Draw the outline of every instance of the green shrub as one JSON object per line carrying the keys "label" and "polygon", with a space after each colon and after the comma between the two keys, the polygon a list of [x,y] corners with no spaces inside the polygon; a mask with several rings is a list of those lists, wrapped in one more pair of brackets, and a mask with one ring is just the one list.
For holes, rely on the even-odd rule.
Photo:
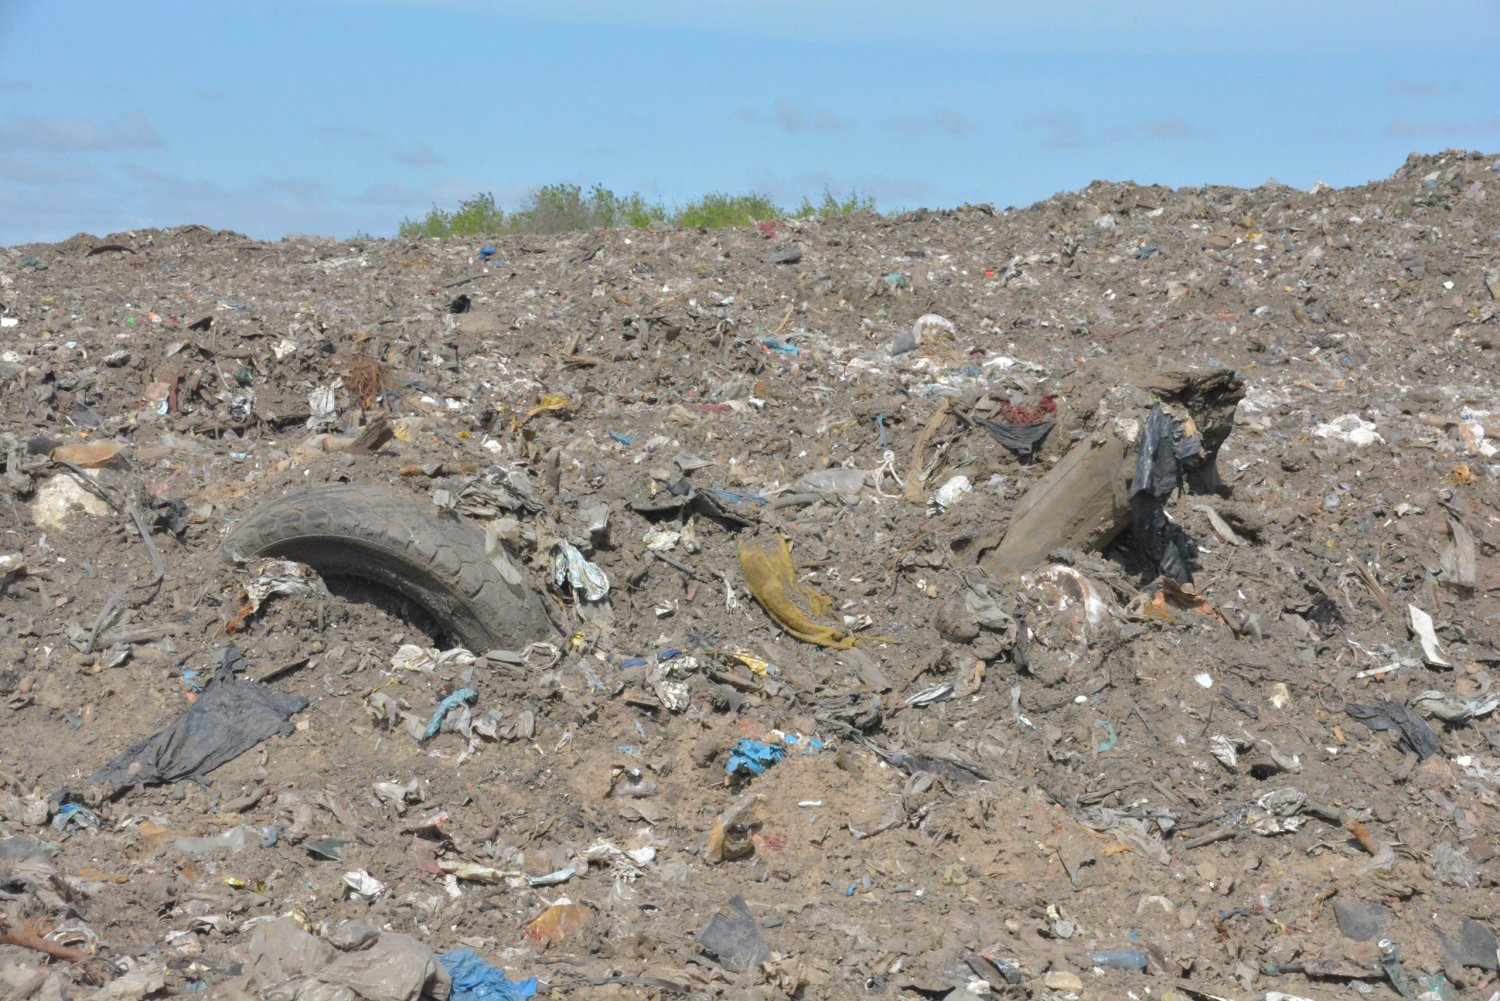
{"label": "green shrub", "polygon": [[638,193],[623,198],[598,184],[585,196],[580,186],[573,184],[556,184],[534,189],[523,206],[512,213],[509,219],[508,231],[520,233],[558,233],[597,228],[614,228],[626,226],[641,228],[653,221],[667,218],[663,205],[646,202]]}
{"label": "green shrub", "polygon": [[423,220],[402,219],[397,234],[403,238],[441,237],[451,235],[451,223],[449,214],[434,207]]}
{"label": "green shrub", "polygon": [[830,188],[825,185],[820,202],[815,204],[804,196],[801,205],[795,214],[797,218],[826,218],[856,215],[872,215],[876,213],[874,196],[862,195],[852,188],[843,201],[836,197]]}
{"label": "green shrub", "polygon": [[506,214],[496,206],[493,195],[489,193],[483,193],[461,202],[459,210],[452,215],[451,220],[452,236],[470,236],[499,233],[506,229]]}
{"label": "green shrub", "polygon": [[551,234],[598,228],[643,227],[662,220],[684,228],[734,228],[784,218],[833,217],[876,213],[875,198],[852,191],[841,199],[826,187],[817,203],[804,197],[801,206],[793,213],[777,206],[768,195],[753,193],[735,196],[716,191],[670,211],[660,202],[649,202],[637,192],[622,197],[598,184],[586,193],[577,184],[553,184],[533,189],[519,208],[507,214],[496,205],[492,194],[483,192],[461,202],[456,211],[446,212],[435,205],[422,220],[403,220],[399,229],[400,237],[458,237],[523,233]]}
{"label": "green shrub", "polygon": [[434,206],[422,221],[403,220],[399,229],[399,236],[406,238],[469,236],[504,233],[506,229],[505,212],[496,206],[492,193],[481,193],[461,202],[459,208],[453,212],[446,212]]}
{"label": "green shrub", "polygon": [[661,202],[647,202],[638,192],[618,201],[615,225],[624,225],[634,228],[645,228],[653,222],[668,220],[668,212]]}
{"label": "green shrub", "polygon": [[671,215],[671,222],[680,227],[728,228],[749,226],[758,221],[785,217],[786,213],[767,196],[755,193],[735,196],[720,192],[714,192],[681,207]]}

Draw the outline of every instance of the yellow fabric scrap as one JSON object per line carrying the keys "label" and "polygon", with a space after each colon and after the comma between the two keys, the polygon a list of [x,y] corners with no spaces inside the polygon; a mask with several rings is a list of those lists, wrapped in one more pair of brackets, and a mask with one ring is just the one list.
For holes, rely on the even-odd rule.
{"label": "yellow fabric scrap", "polygon": [[543,396],[540,401],[517,420],[513,421],[512,430],[518,430],[539,415],[546,413],[561,413],[569,411],[572,405],[570,400],[565,397],[549,394]]}
{"label": "yellow fabric scrap", "polygon": [[745,650],[735,650],[730,653],[730,657],[750,669],[756,675],[764,678],[767,674],[769,665],[767,661]]}
{"label": "yellow fabric scrap", "polygon": [[799,640],[834,649],[849,649],[857,644],[854,637],[840,627],[815,621],[798,605],[798,599],[805,603],[813,616],[828,617],[833,614],[832,601],[830,597],[797,582],[789,548],[785,539],[778,536],[776,549],[770,551],[752,548],[742,543],[739,549],[741,567],[750,593],[778,625]]}

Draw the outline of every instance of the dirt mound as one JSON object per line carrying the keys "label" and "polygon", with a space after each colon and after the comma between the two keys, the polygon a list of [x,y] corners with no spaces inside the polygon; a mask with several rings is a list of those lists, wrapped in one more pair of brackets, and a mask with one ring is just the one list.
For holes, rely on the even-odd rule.
{"label": "dirt mound", "polygon": [[[259,242],[198,227],[114,234],[0,251],[3,525],[0,552],[0,995],[140,998],[159,992],[261,997],[290,977],[379,998],[438,993],[489,963],[558,997],[894,997],[1340,994],[1482,996],[1494,974],[1500,631],[1496,354],[1500,289],[1500,159],[1454,151],[1411,158],[1391,179],[1352,189],[1178,189],[1101,182],[1018,211],[972,206],[883,218],[767,222],[743,231],[616,231],[482,241]],[[442,604],[365,581],[353,556],[325,580],[293,563],[223,561],[225,537],[254,509],[291,492],[348,481],[430,506],[433,525],[460,523],[487,577],[520,578],[544,603],[511,649],[454,654]],[[1118,450],[1084,530],[1006,543],[1019,511],[1068,512],[1081,492],[1058,472],[1094,446]],[[247,690],[278,710],[225,765],[195,772],[180,741],[244,737],[221,713]],[[397,518],[367,530],[410,542],[408,559],[448,559]],[[1217,379],[1222,422],[1166,381]]]}

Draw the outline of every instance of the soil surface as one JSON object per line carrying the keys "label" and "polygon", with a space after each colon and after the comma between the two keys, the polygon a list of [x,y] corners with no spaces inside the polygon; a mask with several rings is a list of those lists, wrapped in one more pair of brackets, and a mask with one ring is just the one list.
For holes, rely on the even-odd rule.
{"label": "soil surface", "polygon": [[[255,936],[285,914],[318,932],[355,918],[444,954],[463,945],[548,996],[601,998],[698,997],[1490,997],[1499,964],[1500,596],[1500,393],[1500,158],[1454,152],[1412,158],[1390,179],[1351,189],[1176,189],[1101,182],[1018,211],[975,206],[886,217],[776,222],[738,231],[607,231],[478,241],[260,241],[194,226],[0,250],[0,460],[0,932],[0,997],[244,996]],[[339,481],[374,483],[461,515],[542,597],[554,627],[522,649],[454,655],[442,620],[379,588],[220,553],[238,520],[284,492]],[[1218,489],[1174,492],[1164,508],[1189,557],[1180,582],[1161,578],[1129,529],[1100,551],[1057,552],[1024,578],[983,568],[1020,498],[1103,421],[1101,399],[1167,370],[1236,370],[1245,392],[1217,461]],[[208,774],[153,785],[103,784],[95,773],[202,700],[228,647],[240,653],[241,678],[307,702],[283,727]],[[1029,423],[1057,422],[1034,454],[1011,452],[982,422]],[[568,551],[608,577],[603,599],[555,568]],[[349,437],[381,421],[395,434],[373,451],[348,448]],[[436,736],[419,739],[444,699],[458,693]]]}

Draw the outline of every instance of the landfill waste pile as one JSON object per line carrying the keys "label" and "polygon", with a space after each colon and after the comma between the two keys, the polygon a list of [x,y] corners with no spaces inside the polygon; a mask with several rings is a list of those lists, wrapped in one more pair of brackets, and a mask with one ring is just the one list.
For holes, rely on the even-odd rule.
{"label": "landfill waste pile", "polygon": [[474,1001],[485,998],[1495,998],[1500,990],[1500,461],[1500,157],[1453,151],[1412,157],[1390,178],[1354,188],[1175,189],[1100,182],[1020,210],[973,206],[884,217],[766,221],[744,230],[625,230],[474,240],[254,240],[193,225],[0,249],[0,735],[0,997],[126,1001],[156,997]]}

